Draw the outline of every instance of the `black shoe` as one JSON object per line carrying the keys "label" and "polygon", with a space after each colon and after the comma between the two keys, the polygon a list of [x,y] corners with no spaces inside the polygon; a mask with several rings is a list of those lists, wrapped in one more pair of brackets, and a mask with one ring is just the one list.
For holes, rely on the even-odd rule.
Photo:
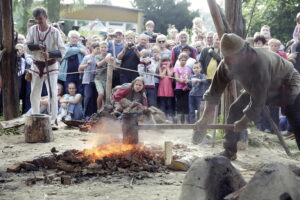
{"label": "black shoe", "polygon": [[236,160],[237,158],[237,157],[236,153],[226,150],[218,154],[221,156],[223,156],[227,158],[232,161]]}

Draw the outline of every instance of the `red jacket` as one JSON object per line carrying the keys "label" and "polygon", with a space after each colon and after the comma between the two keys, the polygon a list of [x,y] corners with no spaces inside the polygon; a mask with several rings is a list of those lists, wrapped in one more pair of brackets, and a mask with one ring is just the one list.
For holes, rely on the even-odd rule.
{"label": "red jacket", "polygon": [[[132,88],[122,88],[118,89],[114,92],[113,97],[115,101],[115,102],[119,102],[121,99],[126,98],[131,94],[129,93],[133,92],[132,89]],[[141,94],[142,92],[142,102],[138,102],[141,103],[143,104],[141,105],[148,106],[147,98],[145,92],[142,91]],[[131,100],[130,98],[129,100]]]}

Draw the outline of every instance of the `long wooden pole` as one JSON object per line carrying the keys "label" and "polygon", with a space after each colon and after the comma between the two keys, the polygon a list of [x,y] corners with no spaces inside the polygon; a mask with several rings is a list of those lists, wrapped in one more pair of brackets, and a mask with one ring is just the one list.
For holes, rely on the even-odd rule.
{"label": "long wooden pole", "polygon": [[2,93],[3,95],[3,109],[5,121],[11,119],[18,117],[19,111],[19,101],[17,76],[16,63],[16,55],[14,45],[14,33],[12,11],[12,0],[0,0],[0,6],[2,10],[0,13],[2,21],[2,48],[6,50],[2,57],[1,64],[1,73],[3,81]]}
{"label": "long wooden pole", "polygon": [[113,70],[114,64],[109,63],[108,65],[107,72],[106,90],[106,104],[110,104],[110,100],[112,88],[113,74]]}

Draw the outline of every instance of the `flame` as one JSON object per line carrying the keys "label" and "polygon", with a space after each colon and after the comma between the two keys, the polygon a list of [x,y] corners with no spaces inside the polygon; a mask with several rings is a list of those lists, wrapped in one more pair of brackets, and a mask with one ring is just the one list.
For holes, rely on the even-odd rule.
{"label": "flame", "polygon": [[94,147],[90,149],[84,149],[83,152],[84,155],[89,157],[94,161],[105,157],[109,157],[113,155],[117,155],[116,156],[124,154],[126,152],[134,150],[143,151],[145,147],[139,145],[125,144],[124,144],[120,142],[111,142],[113,143],[104,144],[97,146]]}

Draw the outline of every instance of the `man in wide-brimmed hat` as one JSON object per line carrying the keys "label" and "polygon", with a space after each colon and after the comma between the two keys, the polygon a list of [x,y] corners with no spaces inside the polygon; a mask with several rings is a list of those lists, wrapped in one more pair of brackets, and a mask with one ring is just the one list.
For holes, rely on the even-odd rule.
{"label": "man in wide-brimmed hat", "polygon": [[248,122],[258,120],[265,105],[274,105],[281,106],[282,110],[286,115],[293,128],[299,150],[300,147],[300,75],[290,62],[282,58],[278,55],[263,48],[251,48],[247,42],[235,34],[224,34],[221,40],[221,52],[224,57],[219,66],[213,78],[212,83],[204,96],[206,102],[204,112],[201,118],[197,123],[199,129],[204,129],[207,124],[211,123],[213,118],[215,105],[219,103],[223,91],[231,80],[237,80],[244,89],[242,93],[230,107],[229,114],[227,118],[227,124],[234,124],[234,131],[226,131],[224,145],[225,151],[220,153],[232,160],[236,160],[237,144],[241,132],[247,128]]}

